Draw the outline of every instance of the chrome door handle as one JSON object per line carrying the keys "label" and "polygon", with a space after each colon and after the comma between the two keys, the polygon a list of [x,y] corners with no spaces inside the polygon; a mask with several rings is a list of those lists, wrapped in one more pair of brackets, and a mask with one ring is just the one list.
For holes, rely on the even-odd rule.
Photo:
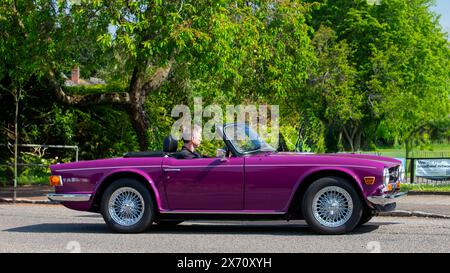
{"label": "chrome door handle", "polygon": [[171,169],[167,168],[163,170],[166,172],[178,172],[182,170],[178,168],[174,169],[170,168]]}

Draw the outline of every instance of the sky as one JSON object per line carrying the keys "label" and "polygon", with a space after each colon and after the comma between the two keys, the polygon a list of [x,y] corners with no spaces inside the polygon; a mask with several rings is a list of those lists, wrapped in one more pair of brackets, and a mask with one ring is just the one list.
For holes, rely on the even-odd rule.
{"label": "sky", "polygon": [[[432,8],[430,9],[436,13],[441,15],[440,22],[443,28],[443,31],[449,33],[448,38],[450,41],[450,0],[435,0],[436,4],[435,6],[431,7]],[[114,29],[110,29],[110,33],[114,32]],[[369,0],[372,1],[380,1],[378,0]]]}
{"label": "sky", "polygon": [[[436,2],[436,6],[432,7],[431,9],[436,13],[441,15],[440,22],[445,32],[450,33],[450,0],[435,0]],[[450,35],[448,38],[450,39]]]}

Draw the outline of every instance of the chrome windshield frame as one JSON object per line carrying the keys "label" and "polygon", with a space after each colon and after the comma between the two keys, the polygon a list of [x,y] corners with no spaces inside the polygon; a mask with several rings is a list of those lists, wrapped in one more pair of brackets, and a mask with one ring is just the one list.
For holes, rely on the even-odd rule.
{"label": "chrome windshield frame", "polygon": [[[247,124],[239,123],[228,123],[230,124],[225,124],[222,126],[218,126],[219,131],[222,135],[223,139],[226,144],[229,143],[233,151],[236,155],[246,155],[258,153],[276,152],[276,149],[271,146],[261,139],[259,135],[254,131]],[[247,151],[241,151],[243,150],[237,148],[233,141],[229,139],[225,131],[226,128],[232,126],[241,126],[245,127],[246,130],[252,130],[252,132],[258,136],[258,141],[260,141],[260,143],[264,143],[266,145],[272,149],[270,150],[262,150],[261,148],[253,150]]]}

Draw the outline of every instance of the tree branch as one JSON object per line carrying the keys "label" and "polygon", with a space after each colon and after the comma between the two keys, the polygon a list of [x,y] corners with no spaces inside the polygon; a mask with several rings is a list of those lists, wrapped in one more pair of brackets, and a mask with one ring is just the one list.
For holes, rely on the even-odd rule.
{"label": "tree branch", "polygon": [[12,95],[14,95],[12,91],[4,87],[2,87],[4,86],[0,84],[0,89],[1,89],[11,94]]}
{"label": "tree branch", "polygon": [[21,18],[21,14],[19,12],[17,8],[17,4],[16,1],[13,1],[12,10],[13,8],[14,15],[18,18],[14,18],[16,19],[16,22],[22,32],[22,34],[26,37],[28,37],[28,33],[27,32],[24,24]]}
{"label": "tree branch", "polygon": [[130,102],[130,97],[128,93],[122,92],[114,92],[93,94],[81,95],[69,95],[64,92],[59,84],[55,78],[53,73],[50,73],[50,77],[49,86],[51,90],[55,95],[57,100],[64,104],[74,106],[86,106],[103,104],[114,105],[127,106]]}
{"label": "tree branch", "polygon": [[167,66],[158,68],[156,70],[150,78],[144,85],[142,89],[142,90],[145,96],[146,95],[151,92],[159,88],[168,78],[171,71],[173,67],[174,61],[175,60],[171,59],[168,64]]}

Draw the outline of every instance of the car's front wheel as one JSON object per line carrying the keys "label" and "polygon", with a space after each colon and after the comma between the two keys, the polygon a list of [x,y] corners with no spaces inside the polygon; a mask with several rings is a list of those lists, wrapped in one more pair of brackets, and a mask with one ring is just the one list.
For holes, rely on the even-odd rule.
{"label": "car's front wheel", "polygon": [[339,177],[324,177],[312,183],[308,188],[305,193],[302,204],[302,210],[306,221],[311,227],[315,231],[322,234],[343,234],[351,231],[357,226],[361,219],[363,210],[363,204],[357,192],[352,184],[348,181]]}
{"label": "car's front wheel", "polygon": [[101,206],[101,213],[108,227],[117,232],[126,233],[135,233],[144,231],[152,223],[154,215],[154,209],[151,195],[148,189],[140,182],[129,178],[122,178],[112,183],[105,191],[102,197]]}
{"label": "car's front wheel", "polygon": [[359,226],[363,225],[371,220],[375,214],[374,213],[370,208],[366,207],[363,211],[361,219],[357,226]]}

